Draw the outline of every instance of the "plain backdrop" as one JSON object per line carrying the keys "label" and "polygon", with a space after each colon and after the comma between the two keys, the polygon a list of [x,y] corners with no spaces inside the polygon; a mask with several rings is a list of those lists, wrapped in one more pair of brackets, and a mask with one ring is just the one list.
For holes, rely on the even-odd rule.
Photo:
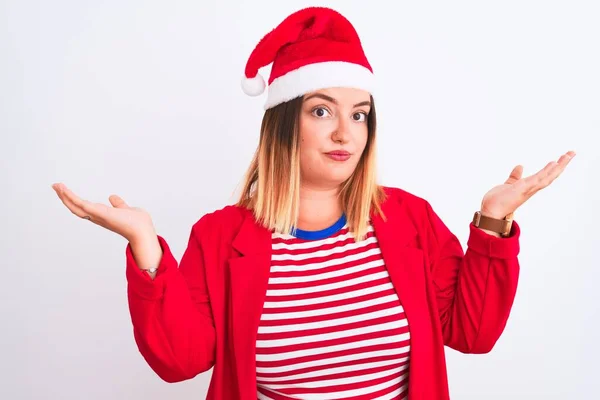
{"label": "plain backdrop", "polygon": [[[600,132],[600,7],[596,1],[409,2],[405,1],[124,1],[0,1],[0,144],[1,180],[0,391],[1,399],[204,399],[212,371],[180,384],[166,384],[151,371],[135,347],[126,298],[125,239],[69,213],[50,186],[62,181],[85,199],[107,203],[109,194],[120,194],[130,205],[143,207],[152,214],[158,232],[167,238],[176,257],[181,258],[192,224],[206,213],[234,202],[244,173],[257,143],[265,96],[254,98],[244,95],[239,85],[247,58],[257,41],[290,13],[309,5],[328,5],[342,12],[356,26],[381,88],[377,98],[380,183],[402,188],[427,199],[465,246],[469,224],[485,192],[504,181],[514,166],[521,163],[527,176],[571,149],[578,154],[561,176],[517,210],[515,217],[522,227],[521,276],[516,301],[505,332],[489,355],[465,355],[446,350],[452,399],[595,399],[600,391],[598,360],[600,356],[600,275],[598,219],[600,171],[598,136]],[[269,67],[260,71],[267,78]]]}

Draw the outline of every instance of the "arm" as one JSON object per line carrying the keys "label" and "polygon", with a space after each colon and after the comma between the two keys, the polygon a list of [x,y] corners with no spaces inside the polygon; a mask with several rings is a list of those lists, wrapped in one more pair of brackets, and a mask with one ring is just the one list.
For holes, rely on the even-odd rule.
{"label": "arm", "polygon": [[179,266],[163,237],[157,236],[163,253],[154,280],[147,272],[140,269],[134,258],[131,243],[126,246],[126,274],[128,285],[128,299],[135,340],[139,350],[152,369],[166,382],[175,382],[189,379],[213,367],[216,340],[212,315],[205,277],[203,250],[196,235],[205,224],[206,215],[193,228]]}
{"label": "arm", "polygon": [[476,227],[471,222],[467,249],[465,254],[459,242],[427,202],[427,208],[429,254],[431,274],[435,290],[445,345],[465,353],[485,353],[491,351],[504,329],[515,297],[520,267],[518,262],[520,227],[513,221],[510,237],[502,238],[491,235]]}

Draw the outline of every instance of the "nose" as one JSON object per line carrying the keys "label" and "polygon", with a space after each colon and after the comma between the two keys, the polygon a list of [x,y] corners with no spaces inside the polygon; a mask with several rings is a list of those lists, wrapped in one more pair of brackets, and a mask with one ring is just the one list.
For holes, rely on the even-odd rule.
{"label": "nose", "polygon": [[332,133],[331,137],[334,142],[342,144],[348,142],[349,137],[350,133],[349,131],[350,127],[349,126],[349,122],[344,118],[336,118],[337,123],[336,128]]}

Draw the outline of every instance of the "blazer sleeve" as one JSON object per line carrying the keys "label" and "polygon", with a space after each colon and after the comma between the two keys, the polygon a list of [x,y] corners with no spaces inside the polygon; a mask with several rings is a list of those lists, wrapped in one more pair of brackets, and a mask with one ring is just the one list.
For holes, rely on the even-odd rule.
{"label": "blazer sleeve", "polygon": [[126,256],[127,294],[135,341],[141,354],[157,375],[167,382],[177,382],[192,378],[198,374],[207,370],[214,366],[216,338],[205,274],[204,255],[197,233],[204,229],[206,215],[192,229],[187,246],[179,265],[171,252],[167,242],[162,236],[157,235],[163,254],[155,278],[151,278],[146,272],[139,269],[133,257],[131,245],[127,243]]}
{"label": "blazer sleeve", "polygon": [[490,235],[470,223],[466,253],[456,236],[451,232],[434,211],[429,203],[426,203],[430,268],[445,345],[463,353],[486,353],[491,351],[505,328],[515,298],[520,268],[518,259],[520,227],[514,220],[509,237],[501,238]]}

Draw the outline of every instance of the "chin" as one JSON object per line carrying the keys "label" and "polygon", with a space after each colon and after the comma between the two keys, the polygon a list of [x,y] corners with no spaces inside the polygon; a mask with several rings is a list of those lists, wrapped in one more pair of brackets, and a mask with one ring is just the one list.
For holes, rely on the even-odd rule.
{"label": "chin", "polygon": [[309,181],[315,184],[330,186],[341,185],[350,178],[354,171],[354,166],[346,165],[337,165],[333,166],[325,164],[321,164],[312,168],[302,169],[301,167],[301,173],[303,177],[307,182]]}
{"label": "chin", "polygon": [[343,174],[339,173],[341,174],[331,174],[323,178],[325,179],[332,183],[340,185],[344,183],[349,177],[350,179],[351,174]]}

